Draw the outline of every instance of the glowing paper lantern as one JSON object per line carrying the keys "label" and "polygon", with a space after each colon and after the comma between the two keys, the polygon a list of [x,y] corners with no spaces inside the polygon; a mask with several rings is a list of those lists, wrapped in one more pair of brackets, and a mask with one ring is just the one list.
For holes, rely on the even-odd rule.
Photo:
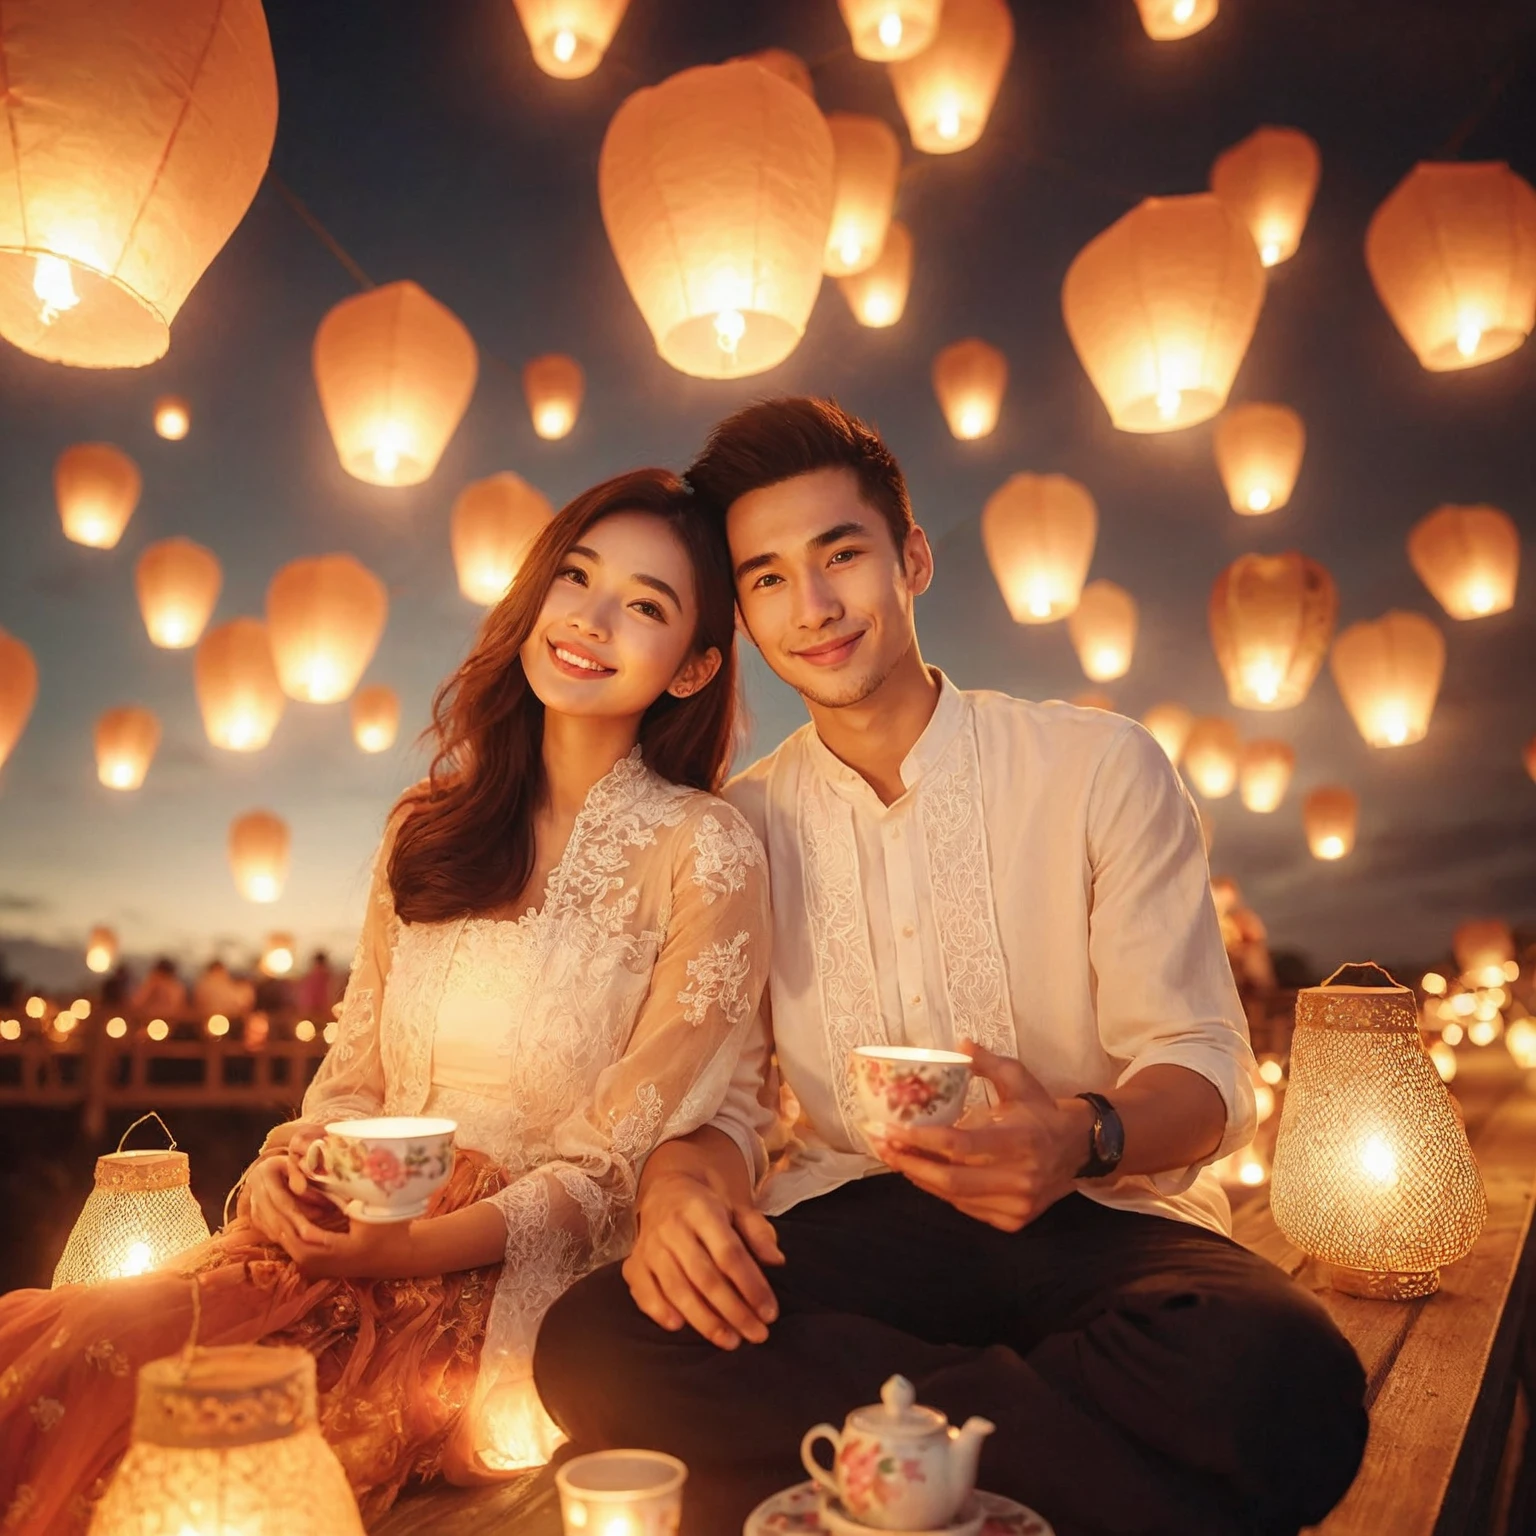
{"label": "glowing paper lantern", "polygon": [[295,962],[296,940],[291,933],[277,932],[269,935],[263,950],[260,965],[264,973],[273,977],[287,976],[293,970]]}
{"label": "glowing paper lantern", "polygon": [[1211,192],[1187,196],[1147,199],[1090,242],[1073,260],[1064,282],[1062,300],[1066,325],[1078,356],[1118,429],[1134,432],[1161,432],[1196,424],[1220,412],[1252,337],[1265,293],[1265,274],[1247,228],[1237,214]]}
{"label": "glowing paper lantern", "polygon": [[1520,537],[1512,520],[1503,512],[1489,505],[1465,506],[1443,505],[1415,524],[1408,537],[1408,555],[1415,572],[1452,619],[1470,619],[1507,611],[1513,604],[1520,557]]}
{"label": "glowing paper lantern", "polygon": [[370,754],[383,752],[393,745],[397,735],[400,716],[400,701],[395,690],[385,685],[372,685],[356,691],[351,704],[351,722],[354,739],[359,749]]}
{"label": "glowing paper lantern", "polygon": [[1453,950],[1459,971],[1471,986],[1498,987],[1506,980],[1505,965],[1516,957],[1516,945],[1508,923],[1498,919],[1480,919],[1465,922],[1458,926],[1453,937]]}
{"label": "glowing paper lantern", "polygon": [[1289,1085],[1274,1153],[1271,1208],[1277,1227],[1296,1247],[1330,1265],[1333,1287],[1364,1297],[1399,1299],[1430,1294],[1439,1286],[1439,1269],[1470,1250],[1486,1216],[1486,1198],[1462,1123],[1421,1041],[1413,993],[1394,984],[1368,987],[1324,986],[1302,990],[1297,999]]}
{"label": "glowing paper lantern", "polygon": [[936,34],[921,52],[889,64],[890,78],[914,148],[928,153],[945,154],[963,150],[980,140],[1011,57],[1014,40],[1013,18],[1005,0],[944,0]]}
{"label": "glowing paper lantern", "polygon": [[912,263],[912,243],[910,233],[901,221],[892,219],[888,230],[885,245],[878,259],[861,272],[836,279],[855,319],[868,328],[886,328],[898,322],[904,312],[910,286]]}
{"label": "glowing paper lantern", "polygon": [[295,700],[323,703],[345,699],[352,693],[377,648],[387,620],[388,598],[383,582],[348,553],[292,561],[277,572],[268,587],[266,610],[273,657],[282,691]]}
{"label": "glowing paper lantern", "polygon": [[1019,623],[1046,623],[1065,617],[1077,607],[1096,541],[1097,513],[1093,498],[1084,486],[1064,475],[1013,474],[985,503],[980,528],[989,563],[1014,620]]}
{"label": "glowing paper lantern", "polygon": [[54,481],[58,509],[66,538],[91,548],[108,549],[115,547],[138,502],[143,481],[136,463],[123,451],[106,443],[83,443],[67,448],[55,462]]}
{"label": "glowing paper lantern", "polygon": [[235,819],[229,827],[228,852],[236,883],[242,895],[253,902],[270,903],[278,900],[288,873],[290,857],[290,834],[286,823],[274,814],[264,811],[251,811]]}
{"label": "glowing paper lantern", "polygon": [[160,398],[155,402],[153,421],[156,434],[167,441],[180,441],[186,437],[190,428],[191,415],[188,403],[181,397],[169,395]]}
{"label": "glowing paper lantern", "polygon": [[1342,859],[1353,849],[1357,833],[1359,806],[1358,796],[1342,786],[1324,786],[1309,792],[1303,804],[1303,820],[1310,851],[1315,858],[1326,861]]}
{"label": "glowing paper lantern", "polygon": [[627,9],[628,0],[513,0],[532,48],[533,56],[540,69],[557,79],[574,79],[591,74],[600,63]]}
{"label": "glowing paper lantern", "polygon": [[135,585],[140,608],[151,643],[163,648],[187,648],[197,643],[214,609],[222,583],[221,565],[214,553],[186,538],[174,537],[147,547],[135,565]]}
{"label": "glowing paper lantern", "polygon": [[118,940],[114,930],[104,926],[97,926],[91,930],[87,941],[85,957],[87,968],[95,974],[104,974],[112,969],[118,957]]}
{"label": "glowing paper lantern", "polygon": [[1374,213],[1365,240],[1366,261],[1382,304],[1423,367],[1434,372],[1466,368],[1500,358],[1522,345],[1536,322],[1536,190],[1503,163],[1419,163]]}
{"label": "glowing paper lantern", "polygon": [[776,47],[769,47],[739,57],[754,62],[793,85],[814,101],[815,95],[814,81],[809,67],[803,59],[792,51]]}
{"label": "glowing paper lantern", "polygon": [[51,1281],[54,1288],[69,1284],[86,1284],[146,1273],[210,1236],[208,1225],[190,1190],[189,1158],[185,1152],[159,1149],[119,1151],[96,1158],[94,1187],[71,1231]]}
{"label": "glowing paper lantern", "polygon": [[634,93],[620,106],[605,135],[599,159],[599,194],[604,222],[622,274],[665,362],[687,375],[715,378],[755,375],[783,361],[798,345],[818,291],[834,196],[834,152],[831,132],[814,101],[755,62],[739,61],[690,69]]}
{"label": "glowing paper lantern", "polygon": [[1247,810],[1268,814],[1278,808],[1286,793],[1295,766],[1295,752],[1288,744],[1272,740],[1256,740],[1243,745],[1239,761],[1239,789],[1242,802]]}
{"label": "glowing paper lantern", "polygon": [[525,365],[522,378],[525,395],[536,434],[544,440],[558,440],[569,434],[578,418],[584,394],[584,374],[579,364],[571,357],[559,354],[548,354],[533,359]]}
{"label": "glowing paper lantern", "polygon": [[1241,743],[1236,725],[1219,717],[1199,717],[1194,720],[1184,746],[1182,767],[1198,792],[1206,798],[1224,798],[1236,787]]}
{"label": "glowing paper lantern", "polygon": [[861,58],[885,62],[911,57],[927,48],[934,39],[945,0],[839,0],[839,7],[850,34],[854,52]]}
{"label": "glowing paper lantern", "polygon": [[22,735],[36,699],[38,680],[37,668],[30,648],[22,641],[0,629],[0,767],[4,764]]}
{"label": "glowing paper lantern", "polygon": [[1134,651],[1138,618],[1137,605],[1130,593],[1111,581],[1101,579],[1087,584],[1082,590],[1079,603],[1068,618],[1069,635],[1086,675],[1093,681],[1108,681],[1124,676],[1130,667]]}
{"label": "glowing paper lantern", "polygon": [[1175,767],[1180,762],[1194,719],[1193,712],[1180,703],[1170,701],[1155,705],[1142,716],[1141,723],[1153,736]]}
{"label": "glowing paper lantern", "polygon": [[161,732],[159,721],[152,711],[137,706],[109,709],[99,717],[95,730],[95,748],[99,781],[106,787],[122,790],[135,790],[141,787],[160,740]]}
{"label": "glowing paper lantern", "polygon": [[244,616],[209,631],[198,645],[194,667],[196,692],[206,734],[213,745],[235,751],[257,751],[268,744],[287,702],[277,675],[266,623]]}
{"label": "glowing paper lantern", "polygon": [[392,486],[417,485],[429,478],[464,414],[475,387],[479,359],[473,339],[458,317],[412,281],[387,284],[341,301],[322,318],[313,343],[313,369],[322,409],[342,466],[350,474],[370,484]]}
{"label": "glowing paper lantern", "polygon": [[1377,620],[1358,623],[1340,633],[1332,648],[1331,667],[1338,689],[1363,738],[1372,746],[1399,746],[1419,741],[1425,736],[1444,668],[1446,642],[1434,623],[1415,613],[1393,610]]}
{"label": "glowing paper lantern", "polygon": [[946,346],[935,356],[932,372],[933,387],[950,430],[958,440],[972,440],[987,436],[995,429],[1008,379],[1008,362],[1000,351],[978,338],[968,338]]}
{"label": "glowing paper lantern", "polygon": [[1319,148],[1309,136],[1295,128],[1263,126],[1216,158],[1210,174],[1210,189],[1235,209],[1249,228],[1265,268],[1289,259],[1296,251],[1312,205],[1321,171]]}
{"label": "glowing paper lantern", "polygon": [[[1536,782],[1536,737],[1532,737],[1527,743],[1523,753],[1523,761],[1529,777]],[[0,762],[4,762],[5,750],[3,745],[4,739],[3,728],[0,728]]]}
{"label": "glowing paper lantern", "polygon": [[499,602],[515,577],[531,544],[554,514],[548,498],[513,472],[504,472],[470,484],[457,496],[451,516],[451,541],[460,590],[470,600],[487,607]]}
{"label": "glowing paper lantern", "polygon": [[1299,414],[1285,405],[1250,402],[1232,407],[1217,420],[1212,441],[1219,471],[1233,510],[1244,515],[1262,515],[1288,504],[1305,450],[1305,429]]}
{"label": "glowing paper lantern", "polygon": [[1177,40],[1193,35],[1209,25],[1218,12],[1219,0],[1135,0],[1145,30],[1150,38],[1157,40]]}
{"label": "glowing paper lantern", "polygon": [[884,248],[894,209],[902,152],[894,131],[880,118],[836,111],[826,117],[834,147],[834,200],[822,267],[828,275],[844,276],[861,271],[875,263]]}
{"label": "glowing paper lantern", "polygon": [[1294,551],[1274,556],[1242,555],[1222,572],[1213,587],[1208,613],[1213,648],[1227,683],[1229,698],[1238,707],[1269,710],[1292,708],[1302,702],[1320,669],[1332,635],[1337,611],[1337,590],[1325,567]]}
{"label": "glowing paper lantern", "polygon": [[0,334],[24,351],[50,361],[89,367],[142,367],[166,353],[171,323],[194,285],[242,218],[265,174],[277,122],[276,78],[260,0],[189,0],[120,6],[107,17],[93,0],[12,0],[0,22],[0,56],[4,56],[8,127],[0,154],[0,180],[9,190],[0,203]]}

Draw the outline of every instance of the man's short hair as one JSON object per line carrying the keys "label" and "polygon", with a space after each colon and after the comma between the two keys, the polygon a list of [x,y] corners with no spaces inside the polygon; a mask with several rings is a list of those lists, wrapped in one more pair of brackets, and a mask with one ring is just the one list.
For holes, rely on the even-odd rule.
{"label": "man's short hair", "polygon": [[823,469],[848,468],[854,472],[862,499],[883,517],[899,553],[915,523],[904,477],[897,461],[877,431],[830,400],[811,397],[782,397],[756,402],[728,416],[713,428],[704,447],[683,476],[695,494],[714,507],[721,517],[737,499],[750,492]]}

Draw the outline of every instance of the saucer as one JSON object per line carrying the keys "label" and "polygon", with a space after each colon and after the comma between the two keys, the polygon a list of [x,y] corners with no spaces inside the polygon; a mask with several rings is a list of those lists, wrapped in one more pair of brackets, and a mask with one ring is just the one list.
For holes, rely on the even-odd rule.
{"label": "saucer", "polygon": [[[979,1536],[987,1515],[979,1500],[973,1492],[965,1501],[960,1511],[948,1525],[930,1530],[909,1532],[891,1532],[888,1536]],[[852,1518],[835,1499],[824,1493],[821,1498],[820,1518],[824,1529],[834,1536],[869,1536],[878,1529]]]}
{"label": "saucer", "polygon": [[383,1209],[367,1206],[357,1199],[337,1195],[321,1188],[321,1192],[349,1218],[363,1224],[395,1224],[425,1217],[430,1204],[430,1200],[407,1207],[388,1209]]}
{"label": "saucer", "polygon": [[[853,1524],[840,1515],[841,1525],[830,1524],[820,1489],[809,1479],[768,1498],[747,1517],[742,1536],[842,1536],[851,1531],[860,1536],[881,1536],[873,1527]],[[942,1536],[954,1536],[957,1531],[976,1530],[979,1536],[1055,1536],[1052,1528],[1042,1517],[1012,1500],[978,1490],[973,1496],[982,1518],[979,1526],[950,1526]],[[903,1533],[885,1533],[885,1536],[903,1536]]]}

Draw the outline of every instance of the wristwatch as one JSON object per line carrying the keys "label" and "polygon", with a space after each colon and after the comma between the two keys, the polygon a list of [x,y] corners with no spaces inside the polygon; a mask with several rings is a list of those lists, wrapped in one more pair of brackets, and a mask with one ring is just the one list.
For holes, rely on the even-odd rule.
{"label": "wristwatch", "polygon": [[1121,1160],[1124,1150],[1124,1129],[1119,1114],[1105,1097],[1097,1093],[1085,1092],[1075,1096],[1088,1103],[1095,1116],[1090,1130],[1088,1158],[1073,1176],[1078,1179],[1101,1179],[1114,1172]]}

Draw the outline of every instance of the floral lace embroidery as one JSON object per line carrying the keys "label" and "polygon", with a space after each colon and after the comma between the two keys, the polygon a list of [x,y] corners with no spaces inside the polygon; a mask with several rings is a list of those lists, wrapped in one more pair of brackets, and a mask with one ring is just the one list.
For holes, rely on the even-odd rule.
{"label": "floral lace embroidery", "polygon": [[705,814],[699,819],[694,836],[695,859],[692,880],[702,891],[704,905],[711,905],[719,897],[745,888],[747,870],[765,864],[762,847],[748,823],[738,815],[726,826],[713,814]]}
{"label": "floral lace embroidery", "polygon": [[48,1397],[41,1397],[29,1406],[29,1412],[40,1431],[46,1433],[54,1429],[65,1416],[66,1411],[65,1406],[61,1401]]}
{"label": "floral lace embroidery", "polygon": [[663,1117],[663,1106],[660,1092],[653,1083],[642,1083],[636,1091],[633,1104],[629,1111],[614,1124],[611,1134],[613,1153],[631,1163],[636,1162],[652,1149]]}
{"label": "floral lace embroidery", "polygon": [[750,940],[748,932],[742,929],[732,940],[711,945],[696,958],[686,962],[690,985],[678,993],[677,1001],[684,1005],[684,1018],[689,1024],[699,1025],[705,1021],[711,1006],[717,1006],[728,1023],[733,1026],[744,1021],[750,1009],[750,1002],[745,989],[751,971],[745,949]]}
{"label": "floral lace embroidery", "polygon": [[116,1377],[126,1377],[130,1371],[130,1361],[109,1337],[103,1337],[92,1342],[84,1352],[84,1360],[94,1368]]}
{"label": "floral lace embroidery", "polygon": [[36,1508],[39,1496],[35,1487],[29,1484],[19,1484],[0,1524],[0,1530],[17,1530]]}

